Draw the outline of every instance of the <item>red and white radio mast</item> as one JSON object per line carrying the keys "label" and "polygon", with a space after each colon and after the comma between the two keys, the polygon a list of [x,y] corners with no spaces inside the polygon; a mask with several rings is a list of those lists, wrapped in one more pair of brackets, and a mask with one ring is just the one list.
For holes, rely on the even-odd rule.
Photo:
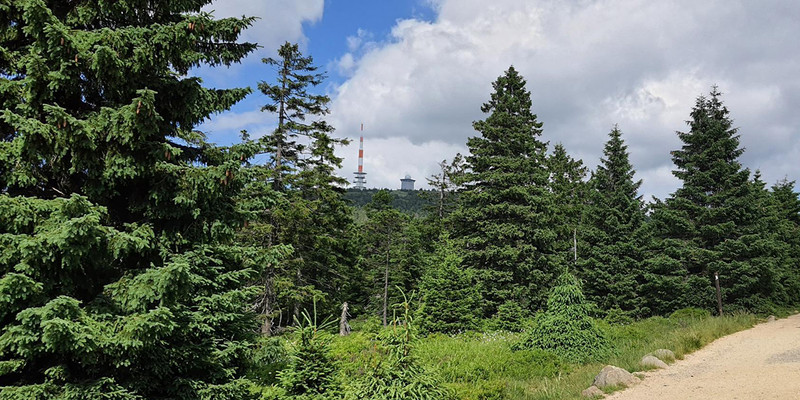
{"label": "red and white radio mast", "polygon": [[366,188],[366,174],[363,170],[363,144],[364,140],[363,135],[363,124],[362,122],[361,127],[362,134],[360,138],[360,142],[358,156],[358,171],[354,173],[355,177],[354,182],[354,189],[365,190]]}

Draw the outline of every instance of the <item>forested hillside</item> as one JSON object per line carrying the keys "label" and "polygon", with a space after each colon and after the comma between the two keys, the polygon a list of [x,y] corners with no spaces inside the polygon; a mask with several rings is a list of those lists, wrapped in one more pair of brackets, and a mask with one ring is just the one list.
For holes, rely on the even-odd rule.
{"label": "forested hillside", "polygon": [[392,207],[409,214],[417,216],[424,216],[434,211],[434,206],[437,193],[431,190],[416,190],[412,191],[379,189],[367,189],[363,190],[355,189],[348,189],[345,193],[345,197],[354,207],[363,208],[371,201],[373,196],[380,190],[387,190],[392,197]]}
{"label": "forested hillside", "polygon": [[[243,61],[257,46],[237,40],[254,18],[217,18],[200,10],[205,1],[147,2],[69,2],[21,0],[0,3],[0,370],[0,399],[374,399],[523,398],[533,383],[624,355],[620,342],[641,347],[665,343],[692,350],[718,336],[754,323],[749,313],[778,313],[800,304],[800,203],[794,181],[767,182],[742,164],[741,136],[759,133],[737,129],[720,87],[698,95],[679,137],[682,147],[669,150],[680,187],[665,199],[643,201],[623,126],[596,126],[609,135],[598,166],[573,157],[566,146],[546,141],[547,124],[535,112],[544,101],[513,65],[496,78],[466,144],[469,154],[443,154],[439,172],[428,178],[431,191],[347,190],[336,148],[348,143],[327,121],[330,99],[321,88],[327,77],[298,44],[285,43],[263,65],[276,71],[275,79],[253,80],[251,88],[211,89],[188,72],[197,66],[222,67]],[[267,132],[243,132],[236,145],[217,146],[195,127],[253,93],[276,124]],[[492,367],[471,366],[467,377],[447,357],[476,350],[459,360],[497,356]],[[537,374],[512,376],[514,368]]]}

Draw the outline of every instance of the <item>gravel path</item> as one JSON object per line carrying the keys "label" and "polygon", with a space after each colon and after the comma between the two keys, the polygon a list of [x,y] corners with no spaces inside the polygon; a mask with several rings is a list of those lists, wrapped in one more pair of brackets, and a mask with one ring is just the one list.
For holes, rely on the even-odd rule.
{"label": "gravel path", "polygon": [[700,399],[738,399],[742,400],[781,399],[800,400],[800,313],[787,318],[760,324],[750,329],[721,338],[676,362],[667,369],[647,372],[642,382],[633,387],[606,397],[615,400]]}

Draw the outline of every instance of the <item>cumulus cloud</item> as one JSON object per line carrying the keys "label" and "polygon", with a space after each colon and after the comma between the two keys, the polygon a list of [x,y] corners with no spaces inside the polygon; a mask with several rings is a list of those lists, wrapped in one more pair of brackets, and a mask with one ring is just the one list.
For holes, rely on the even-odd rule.
{"label": "cumulus cloud", "polygon": [[[413,164],[425,176],[435,172],[436,162],[455,153],[433,153],[446,148],[463,149],[467,137],[475,135],[470,123],[484,117],[478,109],[491,95],[491,82],[512,64],[526,77],[540,121],[544,122],[544,140],[563,143],[570,152],[594,169],[610,128],[617,122],[627,141],[638,176],[644,179],[643,194],[663,197],[677,188],[669,152],[681,145],[674,131],[684,131],[694,99],[715,84],[719,85],[747,150],[742,160],[747,167],[760,169],[768,183],[781,178],[800,179],[796,162],[800,157],[800,115],[795,109],[800,102],[800,48],[796,39],[800,34],[800,3],[776,0],[759,3],[742,0],[727,0],[654,2],[647,0],[518,1],[514,0],[428,0],[438,14],[434,21],[399,20],[393,28],[390,37],[360,54],[350,51],[352,59],[343,61],[350,75],[333,93],[332,121],[344,136],[357,136],[360,122],[367,124],[366,142],[404,139],[408,145],[389,150],[393,152],[421,150],[385,158],[397,165],[374,165],[372,185],[394,187],[396,179],[380,181],[389,169],[399,175]],[[355,164],[352,149],[345,149],[346,162]]]}
{"label": "cumulus cloud", "polygon": [[252,27],[244,31],[241,36],[242,40],[257,43],[263,47],[261,52],[269,54],[286,41],[305,43],[307,39],[303,32],[303,24],[317,22],[323,17],[323,0],[263,0],[259,1],[243,0],[216,0],[202,9],[208,12],[213,11],[216,17],[230,17],[255,16],[259,17]]}

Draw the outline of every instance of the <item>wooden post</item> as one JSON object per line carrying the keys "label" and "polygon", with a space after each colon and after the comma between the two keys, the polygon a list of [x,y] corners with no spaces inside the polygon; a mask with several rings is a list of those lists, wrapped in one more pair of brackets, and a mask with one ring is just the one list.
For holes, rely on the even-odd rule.
{"label": "wooden post", "polygon": [[719,276],[717,272],[715,272],[715,282],[717,299],[719,316],[723,316],[722,304],[721,295],[721,291],[719,281]]}

